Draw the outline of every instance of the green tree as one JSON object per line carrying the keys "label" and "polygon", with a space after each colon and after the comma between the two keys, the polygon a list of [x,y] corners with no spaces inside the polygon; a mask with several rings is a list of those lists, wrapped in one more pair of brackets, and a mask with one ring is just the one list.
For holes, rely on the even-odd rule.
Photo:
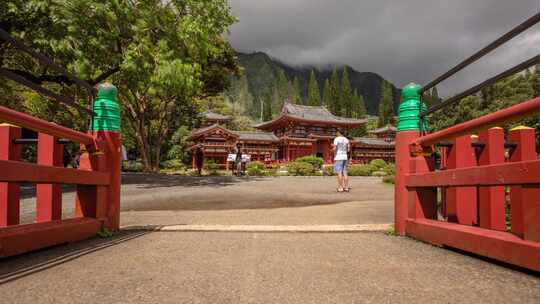
{"label": "green tree", "polygon": [[349,79],[349,75],[347,67],[345,66],[343,71],[341,85],[341,97],[340,95],[342,110],[341,108],[340,114],[346,117],[353,117],[353,111],[354,103]]}
{"label": "green tree", "polygon": [[362,95],[357,93],[359,92],[355,88],[352,99],[353,101],[353,117],[356,118],[361,118],[367,115],[367,110],[366,108],[364,99]]}
{"label": "green tree", "polygon": [[390,85],[387,81],[383,80],[381,87],[381,99],[379,103],[379,109],[378,126],[381,127],[392,122],[394,117],[393,102],[393,98],[392,89]]}
{"label": "green tree", "polygon": [[336,115],[340,115],[341,111],[341,101],[340,103],[341,96],[339,80],[337,70],[334,68],[331,75],[329,85],[329,93],[328,95],[329,109],[332,113]]}
{"label": "green tree", "polygon": [[310,78],[308,88],[308,97],[307,104],[310,105],[315,106],[319,106],[321,105],[321,101],[320,90],[318,82],[316,78],[314,70],[312,70],[310,76]]}
{"label": "green tree", "polygon": [[322,104],[325,106],[329,109],[331,109],[330,92],[330,86],[329,79],[327,78],[324,83],[323,94]]}
{"label": "green tree", "polygon": [[298,77],[294,77],[294,79],[292,85],[292,102],[295,104],[302,104],[301,91],[300,87],[300,83]]}
{"label": "green tree", "polygon": [[[108,79],[119,87],[123,118],[123,126],[135,137],[146,171],[157,171],[163,153],[162,147],[179,125],[191,126],[195,124],[198,116],[198,100],[217,94],[227,86],[230,74],[238,72],[233,51],[222,35],[235,20],[226,0],[206,1],[188,0],[158,1],[110,1],[80,0],[63,1],[57,0],[13,1],[0,3],[0,16],[2,27],[31,47],[64,64],[66,68],[94,85]],[[81,102],[86,99],[84,93],[74,87],[69,79],[55,75],[16,51],[0,52],[0,65],[34,82],[74,96]],[[58,118],[48,117],[54,121]]]}
{"label": "green tree", "polygon": [[278,101],[274,108],[274,113],[277,114],[281,111],[282,108],[284,103],[288,98],[288,80],[286,75],[283,69],[279,69],[277,75],[276,85],[279,96],[279,100]]}
{"label": "green tree", "polygon": [[262,113],[263,113],[262,117],[262,121],[268,121],[272,119],[272,95],[270,92],[266,92],[264,95],[263,104],[263,108]]}

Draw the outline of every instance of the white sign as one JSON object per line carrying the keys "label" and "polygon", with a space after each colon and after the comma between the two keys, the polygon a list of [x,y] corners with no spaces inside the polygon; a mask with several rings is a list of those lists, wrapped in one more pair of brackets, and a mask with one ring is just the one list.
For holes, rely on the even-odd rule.
{"label": "white sign", "polygon": [[[235,162],[236,160],[236,154],[232,153],[234,154],[228,154],[227,161],[230,162]],[[249,162],[251,158],[251,155],[247,154],[242,154],[242,162]]]}

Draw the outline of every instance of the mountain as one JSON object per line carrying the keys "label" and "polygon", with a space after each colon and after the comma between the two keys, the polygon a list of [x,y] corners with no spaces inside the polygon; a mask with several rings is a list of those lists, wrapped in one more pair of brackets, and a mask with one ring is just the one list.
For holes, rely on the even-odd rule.
{"label": "mountain", "polygon": [[[265,94],[271,94],[270,89],[274,87],[279,77],[278,75],[282,70],[290,82],[296,77],[299,79],[301,95],[304,100],[307,95],[307,89],[311,71],[314,71],[322,94],[325,80],[330,78],[332,72],[332,68],[320,68],[309,66],[293,66],[282,62],[269,56],[262,52],[257,52],[248,54],[237,52],[238,63],[243,67],[249,92],[253,98],[254,108],[252,112],[254,114],[261,109],[257,104],[256,100],[262,100]],[[384,78],[375,73],[369,72],[359,72],[347,65],[351,87],[354,91],[355,88],[364,98],[368,114],[377,116],[381,92],[381,85]],[[395,113],[397,113],[400,97],[400,90],[390,83],[393,91]],[[341,79],[344,66],[337,67],[339,78]]]}

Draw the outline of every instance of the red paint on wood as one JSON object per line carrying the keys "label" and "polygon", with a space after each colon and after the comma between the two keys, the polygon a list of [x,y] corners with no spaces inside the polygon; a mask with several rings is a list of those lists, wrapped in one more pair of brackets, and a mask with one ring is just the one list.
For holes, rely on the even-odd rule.
{"label": "red paint on wood", "polygon": [[414,142],[417,144],[423,146],[430,146],[445,140],[449,140],[461,136],[468,135],[476,131],[487,129],[494,126],[501,125],[509,121],[516,120],[522,117],[532,115],[540,111],[540,97],[520,103],[511,107],[497,111],[493,113],[456,125],[443,130],[426,135],[419,138]]}
{"label": "red paint on wood", "polygon": [[525,240],[534,241],[540,243],[540,183],[536,185],[531,185],[523,186],[521,190],[524,198],[522,207],[524,211],[523,220],[523,236]]}
{"label": "red paint on wood", "polygon": [[[20,202],[20,187],[18,183],[8,182],[0,182],[0,227],[2,227],[19,224]],[[13,144],[13,140],[21,137],[21,128],[15,126],[5,125],[0,125],[0,160],[9,160],[16,161],[20,160],[21,152],[21,146]],[[0,167],[0,176],[7,172],[4,168]]]}
{"label": "red paint on wood", "polygon": [[59,220],[55,221],[25,225],[12,226],[0,230],[0,257],[4,257],[11,256],[55,245],[82,240],[93,236],[98,232],[102,225],[100,221],[90,218],[75,218],[77,219]]}
{"label": "red paint on wood", "polygon": [[[535,130],[531,128],[517,128],[509,131],[508,136],[508,141],[517,145],[511,152],[509,162],[519,162],[537,159],[535,143]],[[521,186],[512,186],[510,190],[511,218],[511,231],[519,236],[524,236],[524,214],[528,211],[524,208],[525,202],[528,198],[525,196]],[[540,172],[536,171],[516,172],[531,177],[538,175]],[[540,179],[536,179],[538,183]]]}
{"label": "red paint on wood", "polygon": [[436,245],[440,246],[444,245],[512,264],[537,271],[540,271],[540,243],[534,242],[526,241],[510,233],[456,224],[425,219],[407,220],[407,235],[420,240]]}
{"label": "red paint on wood", "polygon": [[405,235],[406,220],[408,216],[408,209],[409,193],[406,187],[405,177],[411,172],[411,157],[409,145],[416,139],[419,137],[420,133],[417,131],[401,131],[396,136],[396,164],[395,187],[395,201],[394,205],[395,229],[399,235]]}
{"label": "red paint on wood", "polygon": [[0,120],[7,122],[39,132],[46,133],[61,138],[69,139],[78,142],[89,145],[93,143],[93,139],[91,135],[70,129],[32,116],[27,114],[21,113],[11,109],[1,106],[0,107]]}
{"label": "red paint on wood", "polygon": [[[433,187],[431,188],[408,188],[408,217],[414,219],[437,219],[437,189]],[[434,163],[432,158],[427,158],[422,156],[412,158],[411,161],[410,170],[415,173],[428,172],[434,169]]]}
{"label": "red paint on wood", "polygon": [[2,170],[0,173],[0,181],[17,182],[51,183],[77,184],[86,185],[108,185],[110,180],[110,175],[106,172],[96,172],[90,171],[39,165],[12,161],[0,160],[0,167]]}
{"label": "red paint on wood", "polygon": [[[54,184],[37,184],[36,189],[36,222],[43,222],[62,219],[62,185],[58,183]],[[37,163],[40,165],[63,167],[63,145],[57,143],[56,138],[50,135],[39,132],[38,139]]]}
{"label": "red paint on wood", "polygon": [[407,186],[413,187],[456,186],[478,186],[511,185],[536,184],[540,181],[540,160],[490,165],[459,169],[455,169],[410,175],[405,178]]}
{"label": "red paint on wood", "polygon": [[[474,225],[478,223],[477,214],[478,210],[477,205],[477,187],[453,187],[446,190],[446,214],[449,222],[454,222],[466,225]],[[457,168],[470,167],[476,166],[476,158],[474,149],[471,146],[471,137],[467,135],[455,139],[451,148],[450,149],[447,162],[449,169]]]}
{"label": "red paint on wood", "polygon": [[[489,187],[479,187],[478,192],[479,226],[483,228],[496,230],[505,231],[506,227],[505,194],[504,186],[493,186]],[[479,165],[501,164],[505,162],[504,133],[503,128],[493,128],[479,132],[478,142],[484,144],[484,148],[479,152]]]}

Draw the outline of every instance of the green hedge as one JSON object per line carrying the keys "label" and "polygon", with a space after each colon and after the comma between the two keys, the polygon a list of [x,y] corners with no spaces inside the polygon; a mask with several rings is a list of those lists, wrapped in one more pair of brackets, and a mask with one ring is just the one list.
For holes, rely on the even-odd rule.
{"label": "green hedge", "polygon": [[370,176],[372,172],[371,171],[371,166],[369,165],[350,165],[348,169],[348,175],[351,176]]}
{"label": "green hedge", "polygon": [[316,171],[314,167],[311,163],[295,161],[296,162],[291,162],[288,166],[288,170],[289,174],[296,176],[308,176],[315,175]]}
{"label": "green hedge", "polygon": [[268,175],[268,173],[263,163],[258,161],[251,161],[253,162],[249,162],[246,166],[246,171],[247,175],[252,176],[263,176]]}
{"label": "green hedge", "polygon": [[322,167],[324,163],[324,161],[322,158],[311,155],[312,156],[306,156],[298,158],[294,161],[299,162],[303,162],[311,164],[315,170],[321,170]]}
{"label": "green hedge", "polygon": [[219,175],[218,170],[219,172],[219,164],[218,164],[213,160],[212,159],[207,161],[207,168],[210,175]]}

